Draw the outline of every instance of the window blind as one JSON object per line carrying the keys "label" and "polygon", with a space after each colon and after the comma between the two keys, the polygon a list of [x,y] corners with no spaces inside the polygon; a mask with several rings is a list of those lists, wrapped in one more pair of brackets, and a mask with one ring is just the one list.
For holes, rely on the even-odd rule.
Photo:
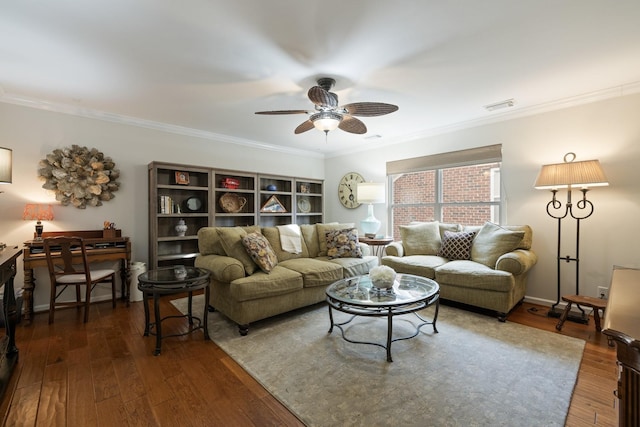
{"label": "window blind", "polygon": [[502,157],[501,144],[487,146],[431,155],[387,162],[386,167],[386,171],[387,175],[391,175],[437,169],[462,166],[481,163],[502,162]]}

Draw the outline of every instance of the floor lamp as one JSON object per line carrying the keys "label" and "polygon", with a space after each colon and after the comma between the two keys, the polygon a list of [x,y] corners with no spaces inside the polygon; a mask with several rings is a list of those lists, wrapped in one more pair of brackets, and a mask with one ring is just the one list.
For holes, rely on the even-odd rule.
{"label": "floor lamp", "polygon": [[[598,160],[575,161],[576,155],[570,152],[565,155],[563,163],[543,165],[535,183],[535,189],[549,189],[552,193],[552,198],[546,207],[547,214],[557,220],[557,297],[548,314],[549,317],[560,317],[561,311],[555,310],[561,299],[561,262],[575,262],[576,269],[575,273],[576,281],[575,294],[579,296],[579,259],[580,237],[580,222],[592,215],[594,208],[592,202],[587,199],[588,188],[596,186],[607,186],[608,182]],[[576,220],[576,236],[575,257],[561,255],[561,232],[562,220],[569,217]],[[580,188],[583,197],[574,205],[572,201],[572,192],[573,188]],[[557,192],[562,189],[567,189],[567,200],[564,205],[557,198]],[[584,311],[579,307],[582,312],[581,319],[569,318],[572,320],[584,323]]]}

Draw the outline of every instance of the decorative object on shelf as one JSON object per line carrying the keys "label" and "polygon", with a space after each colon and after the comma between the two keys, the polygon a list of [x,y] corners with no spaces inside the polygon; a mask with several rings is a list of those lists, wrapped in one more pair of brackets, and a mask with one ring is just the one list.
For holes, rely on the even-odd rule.
{"label": "decorative object on shelf", "polygon": [[101,206],[103,202],[108,201],[115,197],[113,193],[119,189],[119,184],[117,180],[120,174],[119,170],[115,168],[115,164],[110,157],[105,157],[103,153],[94,148],[90,149],[76,145],[55,150],[39,162],[38,177],[46,182],[41,187],[55,192],[56,198],[63,206],[72,205],[80,209],[84,209],[88,206]]}
{"label": "decorative object on shelf", "polygon": [[221,186],[224,188],[231,189],[238,189],[240,184],[239,180],[235,178],[231,178],[227,177],[228,178],[224,178],[221,182]]}
{"label": "decorative object on shelf", "polygon": [[298,205],[298,210],[302,213],[309,213],[311,210],[311,204],[308,198],[307,197],[303,197],[299,199],[298,198],[297,207]]}
{"label": "decorative object on shelf", "polygon": [[247,202],[247,199],[234,193],[226,193],[219,198],[219,204],[223,211],[229,213],[237,213],[241,211],[245,206]]}
{"label": "decorative object on shelf", "polygon": [[50,221],[54,219],[53,209],[51,204],[33,204],[29,203],[25,205],[22,216],[23,220],[36,220],[35,230],[36,234],[36,240],[42,240],[43,227],[42,220]]}
{"label": "decorative object on shelf", "polygon": [[349,209],[357,208],[360,204],[357,199],[357,184],[365,182],[364,178],[359,174],[355,172],[349,172],[342,177],[339,183],[338,190],[338,196],[340,201],[343,206]]}
{"label": "decorative object on shelf", "polygon": [[[190,212],[199,212],[201,209],[203,205],[202,201],[200,198],[193,196],[195,197],[190,197],[186,199],[184,203],[184,207],[185,211]],[[170,211],[166,213],[171,213],[171,211]]]}
{"label": "decorative object on shelf", "polygon": [[392,288],[394,284],[396,276],[396,272],[392,268],[387,266],[382,265],[374,267],[370,270],[369,275],[372,285],[377,288],[381,288],[385,289]]}
{"label": "decorative object on shelf", "polygon": [[190,183],[189,174],[188,172],[176,171],[175,174],[175,183],[181,185],[187,185]]}
{"label": "decorative object on shelf", "polygon": [[376,234],[380,228],[381,222],[374,217],[373,203],[385,203],[385,183],[357,183],[357,199],[358,203],[368,203],[368,214],[366,218],[360,222],[361,228],[367,238],[375,238]]}
{"label": "decorative object on shelf", "polygon": [[0,183],[7,184],[12,182],[12,150],[8,148],[0,147]]}
{"label": "decorative object on shelf", "polygon": [[263,205],[260,212],[265,213],[287,213],[287,209],[285,207],[275,195],[269,198]]}
{"label": "decorative object on shelf", "polygon": [[185,236],[186,234],[187,228],[188,228],[184,220],[185,219],[180,219],[175,227],[175,230],[178,236]]}
{"label": "decorative object on shelf", "polygon": [[103,226],[103,238],[111,238],[116,237],[116,232],[115,223],[108,221],[104,221]]}
{"label": "decorative object on shelf", "polygon": [[303,193],[310,193],[310,185],[308,184],[301,183],[300,186],[300,192]]}
{"label": "decorative object on shelf", "polygon": [[[575,274],[576,280],[575,294],[579,296],[579,254],[580,232],[580,221],[592,215],[594,208],[593,203],[586,198],[588,187],[601,186],[608,186],[609,184],[598,160],[581,161],[575,162],[576,154],[571,152],[565,155],[563,163],[543,165],[534,185],[535,189],[549,189],[552,193],[552,198],[546,207],[547,214],[557,220],[558,240],[557,249],[557,299],[548,313],[549,317],[560,317],[562,312],[555,310],[561,299],[561,262],[575,262],[576,268]],[[575,257],[561,256],[561,225],[562,219],[570,217],[576,220],[576,238]],[[563,209],[562,203],[555,198],[559,190],[567,188],[567,201]],[[579,187],[583,197],[574,205],[572,201],[572,191],[574,187]],[[582,314],[579,319],[570,317],[568,319],[582,323],[587,323],[588,317],[581,308]],[[574,212],[574,207],[578,209]]]}
{"label": "decorative object on shelf", "polygon": [[276,185],[272,184],[270,184],[266,186],[266,190],[269,191],[276,191],[277,189]]}

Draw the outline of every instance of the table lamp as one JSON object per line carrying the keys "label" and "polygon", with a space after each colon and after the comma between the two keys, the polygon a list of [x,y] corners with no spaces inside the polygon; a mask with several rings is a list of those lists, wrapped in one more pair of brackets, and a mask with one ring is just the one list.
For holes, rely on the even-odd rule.
{"label": "table lamp", "polygon": [[376,234],[380,227],[381,223],[374,215],[373,204],[385,203],[385,183],[359,183],[357,186],[357,203],[368,203],[368,214],[366,219],[360,221],[361,228],[367,238],[375,238]]}
{"label": "table lamp", "polygon": [[25,205],[23,213],[23,220],[37,220],[35,227],[36,236],[36,240],[42,240],[43,227],[42,220],[46,220],[50,221],[54,219],[53,210],[52,205],[36,204],[29,203]]}

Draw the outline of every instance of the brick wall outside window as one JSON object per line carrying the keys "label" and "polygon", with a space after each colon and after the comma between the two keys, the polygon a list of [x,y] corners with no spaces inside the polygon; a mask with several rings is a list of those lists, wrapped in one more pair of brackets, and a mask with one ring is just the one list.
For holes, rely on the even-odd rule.
{"label": "brick wall outside window", "polygon": [[[413,221],[436,221],[451,223],[459,223],[465,225],[481,225],[488,221],[497,221],[500,204],[499,193],[499,184],[492,183],[492,174],[495,179],[499,179],[499,175],[491,172],[500,168],[500,163],[492,163],[443,169],[439,171],[435,170],[397,175],[392,177],[392,208],[393,236],[396,241],[400,239],[399,226],[408,224]],[[441,195],[437,190],[438,176],[441,176]]]}

